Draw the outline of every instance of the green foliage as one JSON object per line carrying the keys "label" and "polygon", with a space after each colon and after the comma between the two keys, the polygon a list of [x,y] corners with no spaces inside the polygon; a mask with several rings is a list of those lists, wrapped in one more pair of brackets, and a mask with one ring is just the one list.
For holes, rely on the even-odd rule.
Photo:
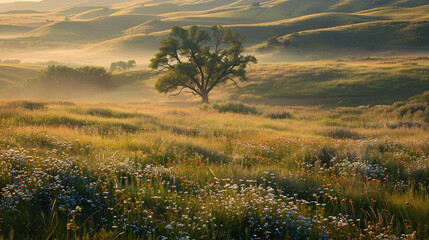
{"label": "green foliage", "polygon": [[355,132],[348,128],[342,127],[334,127],[327,130],[326,130],[324,135],[329,137],[343,139],[351,138],[355,139],[359,138],[359,135]]}
{"label": "green foliage", "polygon": [[11,101],[12,102],[8,102],[6,105],[7,108],[20,108],[30,110],[41,110],[46,108],[46,104],[42,102],[26,101]]}
{"label": "green foliage", "polygon": [[117,118],[121,119],[126,118],[131,118],[139,116],[137,113],[129,113],[116,111],[106,108],[90,108],[85,111],[85,114],[88,114],[94,116],[98,116],[106,118]]}
{"label": "green foliage", "polygon": [[378,50],[393,47],[426,47],[429,40],[429,22],[425,21],[374,21],[365,23],[345,25],[329,28],[322,28],[314,30],[302,31],[297,34],[289,34],[282,37],[282,42],[292,42],[294,47],[314,51],[321,48],[337,49],[341,48],[345,49],[358,48],[369,50]]}
{"label": "green foliage", "polygon": [[405,100],[413,95],[421,93],[425,89],[429,89],[429,62],[425,58],[415,57],[400,57],[401,61],[394,57],[373,57],[371,58],[339,59],[334,61],[318,62],[270,64],[252,67],[252,71],[248,73],[249,81],[238,88],[228,88],[229,92],[236,93],[235,99],[257,104],[262,102],[277,105],[315,105],[320,104],[334,106],[351,106],[385,104],[391,104],[397,101]]}
{"label": "green foliage", "polygon": [[267,118],[274,119],[292,119],[292,114],[286,111],[278,111],[276,112],[268,113],[265,115]]}
{"label": "green foliage", "polygon": [[424,103],[429,104],[429,91],[425,91],[424,93],[415,95],[410,98],[409,97],[409,101],[413,101],[420,102]]}
{"label": "green foliage", "polygon": [[266,42],[269,47],[276,47],[283,46],[283,43],[280,42],[277,37],[273,36],[275,37],[272,37],[268,39],[267,40]]}
{"label": "green foliage", "polygon": [[136,67],[136,61],[134,60],[128,60],[127,62],[123,61],[120,61],[111,63],[110,67],[110,71],[112,72],[117,71],[124,71],[132,69]]}
{"label": "green foliage", "polygon": [[236,102],[226,102],[222,103],[216,103],[209,105],[203,105],[203,110],[204,108],[206,109],[211,108],[218,111],[219,112],[223,113],[225,112],[229,112],[241,114],[259,114],[259,113],[256,108],[250,105],[245,104]]}
{"label": "green foliage", "polygon": [[41,70],[38,74],[26,80],[22,85],[27,90],[31,92],[36,90],[48,94],[47,96],[62,96],[72,94],[76,94],[75,90],[79,90],[82,93],[92,90],[99,89],[106,89],[112,86],[112,75],[103,68],[102,67],[86,66],[78,68],[73,68],[63,65],[50,65],[45,69]]}
{"label": "green foliage", "polygon": [[[211,36],[203,29],[193,26],[186,29],[176,26],[171,29],[169,37],[161,42],[161,47],[149,66],[154,69],[167,69],[167,73],[160,77],[155,86],[158,91],[162,93],[178,92],[179,95],[184,89],[191,91],[194,95],[199,95],[204,103],[208,103],[208,97],[211,90],[215,87],[221,84],[225,84],[229,81],[236,83],[236,78],[240,81],[247,81],[246,68],[249,63],[256,63],[257,61],[255,57],[251,55],[244,56],[242,53],[244,49],[242,44],[244,36],[230,29],[215,25],[211,27]],[[210,40],[214,41],[211,47]]]}

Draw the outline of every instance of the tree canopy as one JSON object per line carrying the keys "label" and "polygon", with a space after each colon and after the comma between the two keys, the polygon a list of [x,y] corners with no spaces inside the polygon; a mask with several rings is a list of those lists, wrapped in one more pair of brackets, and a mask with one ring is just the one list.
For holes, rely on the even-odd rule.
{"label": "tree canopy", "polygon": [[210,28],[211,34],[204,29],[196,26],[192,26],[187,29],[177,26],[173,26],[167,39],[161,41],[161,46],[159,51],[151,61],[149,67],[156,69],[166,70],[166,73],[159,78],[155,86],[158,91],[162,93],[174,93],[179,94],[184,90],[201,97],[204,103],[208,103],[209,94],[212,89],[220,84],[225,84],[230,81],[237,85],[237,81],[247,81],[246,68],[251,63],[257,63],[256,57],[249,55],[241,55],[244,50],[243,43],[245,36],[232,30],[219,25],[215,25]]}
{"label": "tree canopy", "polygon": [[34,76],[29,78],[24,82],[22,83],[22,87],[39,92],[47,97],[51,96],[52,97],[73,95],[73,96],[93,90],[100,89],[106,89],[112,87],[112,77],[111,73],[107,72],[103,67],[87,66],[77,68],[73,68],[62,65],[50,65]]}
{"label": "tree canopy", "polygon": [[136,61],[134,60],[128,60],[127,62],[123,61],[120,61],[111,63],[110,68],[110,70],[111,72],[116,71],[124,71],[129,70],[136,67]]}

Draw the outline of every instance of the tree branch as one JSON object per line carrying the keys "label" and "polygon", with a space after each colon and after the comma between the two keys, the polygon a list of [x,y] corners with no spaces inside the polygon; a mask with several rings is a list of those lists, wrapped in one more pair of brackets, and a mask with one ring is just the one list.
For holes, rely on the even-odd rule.
{"label": "tree branch", "polygon": [[177,96],[187,87],[182,87],[179,92],[175,94],[171,94],[170,96]]}

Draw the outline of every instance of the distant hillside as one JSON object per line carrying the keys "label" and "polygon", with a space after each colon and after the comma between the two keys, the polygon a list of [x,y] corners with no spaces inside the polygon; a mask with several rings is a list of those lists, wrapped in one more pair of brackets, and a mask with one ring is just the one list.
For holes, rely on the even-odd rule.
{"label": "distant hillside", "polygon": [[122,2],[126,2],[128,0],[72,0],[74,1],[66,0],[43,0],[39,2],[26,1],[7,3],[0,4],[0,8],[4,11],[19,10],[26,10],[47,11],[62,8],[74,6],[105,6]]}
{"label": "distant hillside", "polygon": [[157,16],[145,15],[120,15],[116,16],[101,17],[90,21],[64,21],[52,23],[23,35],[24,38],[34,38],[43,39],[49,41],[64,41],[68,42],[81,41],[97,41],[114,38],[121,36],[122,32],[139,24],[149,20],[158,18]]}
{"label": "distant hillside", "polygon": [[18,83],[29,77],[34,75],[41,69],[40,67],[20,65],[15,65],[1,64],[0,62],[0,89],[12,84]]}
{"label": "distant hillside", "polygon": [[396,101],[402,101],[413,95],[421,93],[429,89],[429,57],[394,57],[388,58],[370,57],[372,58],[338,59],[334,61],[319,61],[304,63],[270,64],[254,66],[249,74],[250,82],[242,84],[238,87],[232,86],[227,88],[230,93],[230,99],[256,103],[296,105],[319,104],[335,106],[342,105],[353,106],[371,104],[390,104]]}
{"label": "distant hillside", "polygon": [[[90,50],[87,54],[94,55],[130,52],[136,54],[143,49],[149,54],[153,54],[159,45],[159,41],[173,25],[185,27],[195,25],[206,27],[216,24],[227,26],[247,36],[244,44],[248,49],[274,61],[297,56],[302,60],[308,55],[319,56],[320,59],[346,56],[423,54],[429,51],[428,31],[429,19],[429,2],[425,0],[263,0],[256,1],[240,0],[176,0],[172,1],[146,0],[44,0],[40,2],[24,2],[0,4],[2,22],[0,28],[0,48],[25,48],[29,50],[41,47],[59,48],[76,47]],[[20,34],[8,34],[7,31],[13,31]]]}
{"label": "distant hillside", "polygon": [[362,48],[368,50],[387,49],[395,47],[398,48],[429,48],[429,21],[375,21],[370,22],[354,24],[328,28],[297,32],[278,38],[278,42],[270,43],[266,43],[262,48],[279,47],[287,49],[297,48],[311,50],[323,48],[337,49]]}

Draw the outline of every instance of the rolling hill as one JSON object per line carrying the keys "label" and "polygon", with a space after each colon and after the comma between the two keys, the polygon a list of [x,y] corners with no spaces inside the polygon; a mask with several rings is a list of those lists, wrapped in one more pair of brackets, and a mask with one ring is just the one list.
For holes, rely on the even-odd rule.
{"label": "rolling hill", "polygon": [[[429,36],[429,21],[375,21],[371,22],[353,24],[328,28],[297,32],[278,38],[278,42],[275,47],[279,45],[283,48],[304,48],[310,51],[317,49],[324,48],[335,49],[333,48],[347,49],[364,48],[368,50],[386,49],[393,48],[411,48],[420,49],[428,48]],[[270,43],[266,43],[263,47],[270,47]]]}
{"label": "rolling hill", "polygon": [[[428,38],[429,2],[421,0],[263,0],[258,1],[236,0],[182,0],[166,1],[144,0],[93,0],[63,1],[44,0],[40,2],[28,2],[0,4],[0,9],[5,9],[0,14],[0,45],[4,47],[18,46],[30,49],[42,47],[76,47],[87,49],[89,54],[97,55],[129,52],[138,55],[140,50],[144,49],[147,55],[153,54],[159,45],[159,41],[173,25],[184,26],[198,25],[206,28],[215,24],[222,24],[247,36],[244,46],[258,54],[262,54],[272,61],[280,60],[284,57],[299,56],[303,59],[310,54],[324,58],[347,56],[408,54],[412,51],[428,52],[429,43]],[[10,28],[20,34],[5,34]]]}
{"label": "rolling hill", "polygon": [[34,38],[43,39],[47,41],[67,41],[71,42],[78,41],[98,41],[121,36],[122,32],[139,24],[147,21],[151,19],[157,19],[157,16],[149,15],[118,15],[112,16],[100,17],[93,20],[85,21],[64,21],[52,23],[27,33],[22,37],[27,38]]}
{"label": "rolling hill", "polygon": [[1,64],[0,62],[0,88],[3,88],[9,85],[13,84],[18,83],[31,76],[35,75],[41,68],[37,66],[33,66],[19,65],[20,66],[5,64]]}

